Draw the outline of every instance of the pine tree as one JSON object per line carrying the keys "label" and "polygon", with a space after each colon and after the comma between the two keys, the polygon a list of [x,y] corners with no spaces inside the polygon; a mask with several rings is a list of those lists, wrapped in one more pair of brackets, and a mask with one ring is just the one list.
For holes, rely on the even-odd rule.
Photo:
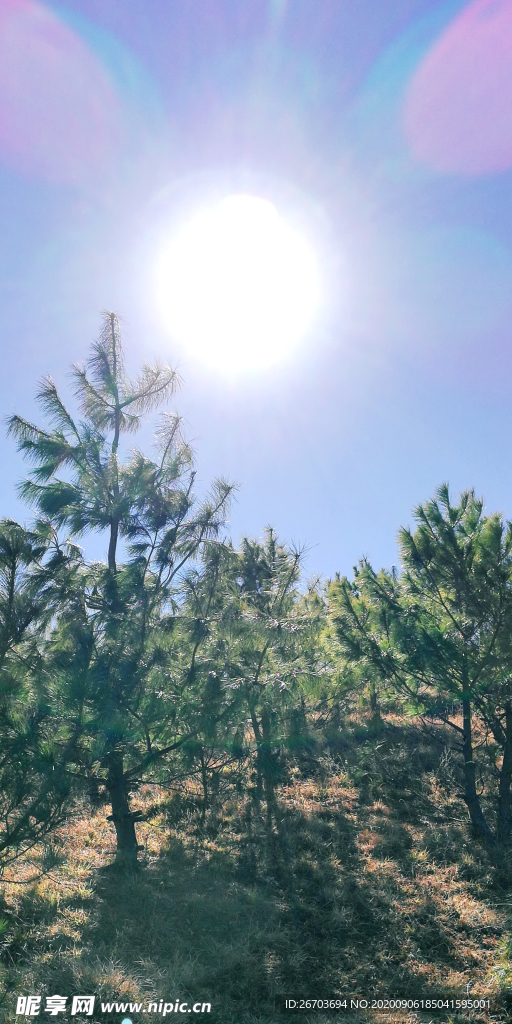
{"label": "pine tree", "polygon": [[160,764],[200,730],[200,720],[182,712],[195,701],[186,646],[180,643],[181,578],[187,564],[200,557],[202,547],[216,537],[223,522],[232,488],[222,480],[214,485],[211,496],[198,505],[193,496],[194,475],[192,453],[182,437],[179,417],[168,415],[161,416],[153,459],[134,449],[122,458],[122,435],[136,433],[145,415],[170,397],[178,384],[175,372],[167,366],[144,367],[135,382],[126,377],[118,319],[112,312],[104,315],[103,330],[85,367],[73,367],[72,378],[81,419],[71,416],[50,377],[43,382],[37,395],[51,426],[45,430],[15,415],[10,421],[10,430],[26,458],[36,465],[20,492],[38,510],[40,531],[52,530],[76,539],[94,530],[107,535],[107,564],[80,559],[44,650],[57,678],[62,719],[73,722],[80,737],[74,772],[107,788],[117,839],[117,861],[122,865],[135,865],[138,847],[130,796],[143,780],[151,779]]}
{"label": "pine tree", "polygon": [[[366,560],[361,563],[353,581],[339,579],[330,586],[332,623],[344,653],[352,663],[369,663],[386,686],[393,688],[428,725],[437,722],[451,730],[461,756],[464,797],[474,830],[480,837],[493,841],[493,832],[482,807],[477,785],[477,760],[480,755],[480,771],[485,775],[484,751],[493,756],[493,776],[499,779],[496,795],[496,837],[501,841],[509,840],[512,827],[511,779],[512,775],[512,526],[504,523],[501,515],[483,515],[483,503],[470,490],[463,493],[458,504],[451,504],[447,485],[441,486],[435,498],[416,509],[417,529],[399,531],[403,573],[375,572]],[[474,742],[475,721],[488,739],[478,755]]]}
{"label": "pine tree", "polygon": [[263,543],[245,538],[233,568],[232,603],[231,621],[229,625],[233,654],[231,669],[238,689],[242,712],[252,733],[256,756],[256,774],[255,797],[257,802],[265,799],[269,829],[276,810],[275,791],[280,772],[280,753],[301,717],[302,725],[306,725],[306,694],[318,670],[318,654],[314,641],[316,628],[315,617],[298,591],[301,559],[300,551],[290,549],[279,542],[273,529],[268,529]]}
{"label": "pine tree", "polygon": [[196,568],[186,579],[186,603],[189,641],[193,646],[192,663],[197,693],[202,695],[203,722],[196,741],[188,747],[200,767],[205,804],[208,800],[208,791],[220,771],[230,764],[246,760],[254,753],[255,785],[252,790],[256,803],[265,802],[269,829],[276,812],[275,788],[280,778],[285,746],[296,752],[309,742],[309,703],[320,668],[318,645],[319,619],[317,603],[298,591],[301,554],[279,542],[273,529],[267,529],[263,542],[244,538],[238,551],[230,543],[214,546],[203,565]]}

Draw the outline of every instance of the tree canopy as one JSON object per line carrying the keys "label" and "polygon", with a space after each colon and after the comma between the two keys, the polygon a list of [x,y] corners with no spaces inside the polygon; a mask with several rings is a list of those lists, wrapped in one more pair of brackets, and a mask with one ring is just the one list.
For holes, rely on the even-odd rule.
{"label": "tree canopy", "polygon": [[483,515],[483,504],[471,490],[463,493],[458,504],[451,503],[447,485],[442,485],[434,499],[416,508],[417,530],[401,529],[399,536],[403,572],[375,572],[367,561],[361,562],[352,582],[345,578],[336,580],[329,589],[334,628],[343,651],[351,661],[367,663],[386,687],[399,694],[411,712],[421,715],[424,721],[439,722],[454,732],[464,768],[464,797],[475,829],[484,837],[492,835],[477,790],[477,754],[474,741],[474,715],[480,723],[479,755],[492,753],[499,778],[497,797],[497,835],[507,839],[511,830],[510,773],[512,765],[512,645],[512,529],[499,514]]}
{"label": "tree canopy", "polygon": [[[19,490],[35,512],[30,530],[8,520],[0,522],[0,821],[0,861],[43,841],[64,817],[76,793],[86,791],[97,801],[108,797],[119,865],[136,866],[139,848],[133,797],[143,783],[172,786],[185,777],[201,780],[203,817],[234,766],[256,808],[264,804],[269,838],[280,821],[276,792],[291,758],[326,741],[322,728],[339,729],[350,696],[369,701],[373,726],[379,729],[388,708],[413,717],[460,756],[462,792],[474,830],[489,843],[510,841],[512,829],[512,529],[499,514],[488,515],[472,490],[453,503],[446,485],[415,511],[416,528],[400,530],[401,570],[375,570],[363,559],[350,579],[338,576],[326,587],[301,585],[301,552],[281,542],[271,527],[260,540],[244,538],[237,550],[224,526],[234,486],[215,480],[208,495],[196,497],[194,458],[177,415],[161,412],[150,454],[127,444],[145,419],[173,395],[179,380],[170,366],[145,366],[133,381],[126,374],[118,319],[109,312],[86,365],[72,368],[72,411],[47,377],[37,394],[45,419],[43,427],[13,415],[8,428],[32,468]],[[78,542],[94,531],[105,538],[105,561],[90,559]]]}

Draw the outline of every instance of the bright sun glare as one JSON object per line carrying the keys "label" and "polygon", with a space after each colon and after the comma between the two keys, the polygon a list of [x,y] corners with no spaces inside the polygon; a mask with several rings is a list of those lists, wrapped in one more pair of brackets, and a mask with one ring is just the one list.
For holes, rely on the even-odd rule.
{"label": "bright sun glare", "polygon": [[291,353],[310,325],[319,299],[319,275],[316,257],[304,238],[281,218],[273,204],[265,199],[251,195],[229,195],[214,208],[200,213],[175,236],[162,255],[158,271],[158,283],[161,306],[166,323],[171,332],[190,354],[221,370],[233,371],[271,366]]}

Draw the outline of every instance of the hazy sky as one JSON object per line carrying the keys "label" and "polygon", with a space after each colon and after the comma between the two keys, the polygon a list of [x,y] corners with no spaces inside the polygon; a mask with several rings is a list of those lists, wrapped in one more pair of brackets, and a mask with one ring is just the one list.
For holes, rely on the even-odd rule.
{"label": "hazy sky", "polygon": [[[485,497],[487,508],[512,518],[512,351],[512,0],[434,3],[428,0],[95,0],[40,4],[32,0],[0,0],[0,383],[2,412],[36,416],[33,397],[37,379],[49,372],[64,387],[69,362],[83,360],[106,308],[122,314],[129,366],[159,355],[178,367],[185,384],[176,399],[197,452],[199,487],[219,474],[241,484],[229,527],[235,540],[273,524],[283,539],[308,546],[308,573],[347,572],[364,553],[376,567],[397,562],[396,530],[411,521],[411,509],[447,480],[454,494],[470,486]],[[323,299],[314,325],[292,356],[270,369],[231,376],[203,365],[172,338],[158,310],[155,294],[156,258],[164,239],[201,206],[241,192],[266,198],[309,239],[321,268]],[[15,484],[25,469],[11,442],[2,436],[3,514],[28,518],[15,499]]]}

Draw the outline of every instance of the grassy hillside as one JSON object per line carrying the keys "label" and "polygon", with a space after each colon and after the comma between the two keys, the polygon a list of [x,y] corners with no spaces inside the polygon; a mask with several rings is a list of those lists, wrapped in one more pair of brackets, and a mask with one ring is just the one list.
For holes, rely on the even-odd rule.
{"label": "grassy hillside", "polygon": [[[247,793],[237,793],[235,775],[220,778],[216,804],[203,814],[199,788],[190,782],[174,793],[147,788],[139,793],[139,806],[146,816],[138,831],[144,849],[138,874],[123,875],[110,865],[115,838],[104,807],[93,812],[84,802],[54,841],[62,862],[38,881],[28,881],[38,870],[29,862],[12,868],[5,887],[1,1013],[8,1024],[26,1019],[15,1014],[18,994],[96,994],[95,1016],[39,1015],[40,1020],[120,1022],[126,1014],[100,1011],[99,1000],[211,1002],[212,1013],[196,1018],[214,1024],[274,1024],[294,1020],[316,1024],[378,1022],[508,1022],[512,1016],[512,967],[509,962],[512,897],[512,872],[473,840],[468,829],[466,809],[457,794],[457,767],[442,745],[423,736],[413,723],[388,722],[377,734],[362,721],[352,720],[327,741],[283,764],[277,815],[270,832],[265,813]],[[454,1009],[350,1009],[350,999],[463,999],[490,999],[491,1007],[462,1013]],[[278,996],[347,999],[348,1007],[338,1013],[321,1009],[296,1015],[281,1008]],[[162,1015],[127,1014],[134,1021],[165,1019]],[[174,1011],[165,1018],[177,1022],[192,1018]]]}

